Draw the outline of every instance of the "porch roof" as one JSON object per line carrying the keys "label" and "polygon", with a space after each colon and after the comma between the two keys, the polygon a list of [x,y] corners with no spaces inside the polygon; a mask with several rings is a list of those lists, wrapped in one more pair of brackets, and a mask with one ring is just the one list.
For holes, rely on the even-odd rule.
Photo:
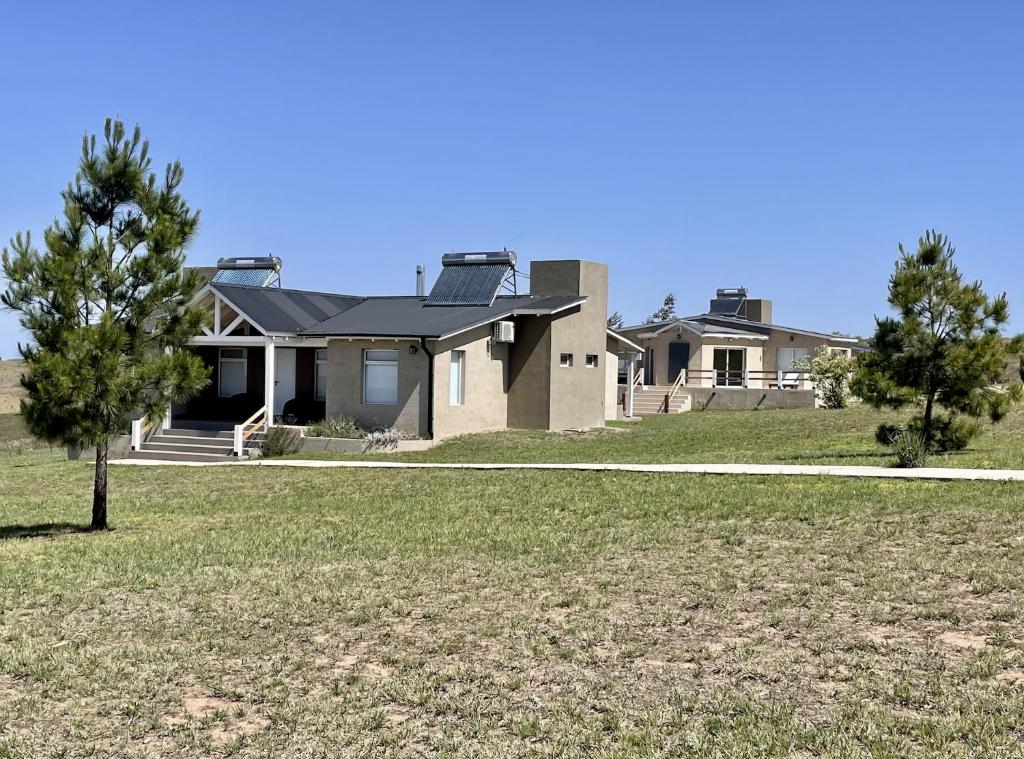
{"label": "porch roof", "polygon": [[[757,340],[766,340],[766,336],[760,333],[736,328],[707,324],[691,319],[676,319],[645,325],[651,328],[649,331],[637,333],[636,338],[648,338],[655,337],[674,327],[680,327],[702,337],[720,337],[739,338]],[[630,329],[641,329],[644,327],[635,327]]]}
{"label": "porch roof", "polygon": [[772,330],[786,332],[838,342],[854,344],[859,341],[855,338],[797,328],[788,327],[772,323],[755,322],[738,317],[723,316],[715,314],[704,314],[687,318],[691,320],[699,320],[703,323],[710,323],[717,327],[724,326],[720,323],[742,325],[761,331],[761,335]]}
{"label": "porch roof", "polygon": [[233,305],[242,311],[262,329],[269,332],[297,333],[304,328],[356,306],[365,299],[360,297],[289,289],[233,285],[211,282],[208,286],[219,293]]}

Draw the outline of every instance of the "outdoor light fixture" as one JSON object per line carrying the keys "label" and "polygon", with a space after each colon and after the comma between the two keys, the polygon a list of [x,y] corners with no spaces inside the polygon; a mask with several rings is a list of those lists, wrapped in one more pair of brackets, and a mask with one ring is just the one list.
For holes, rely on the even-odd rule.
{"label": "outdoor light fixture", "polygon": [[410,345],[408,351],[410,355],[414,355],[418,353],[418,347],[415,345]]}

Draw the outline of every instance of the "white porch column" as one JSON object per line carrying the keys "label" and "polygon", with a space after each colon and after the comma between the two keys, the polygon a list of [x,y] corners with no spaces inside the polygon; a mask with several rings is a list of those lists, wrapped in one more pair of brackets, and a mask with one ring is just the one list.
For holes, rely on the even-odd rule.
{"label": "white porch column", "polygon": [[[161,429],[166,430],[171,429],[172,419],[171,421],[173,404],[172,402],[168,402],[165,415],[161,424]],[[166,355],[170,356],[172,353],[172,349],[166,346],[165,351]]]}
{"label": "white porch column", "polygon": [[636,355],[631,353],[628,362],[628,376],[627,397],[626,414],[627,418],[633,418],[634,400],[634,383],[636,372]]}
{"label": "white porch column", "polygon": [[275,376],[275,359],[274,344],[271,338],[266,338],[264,343],[265,347],[265,396],[266,418],[266,428],[273,426],[274,406]]}

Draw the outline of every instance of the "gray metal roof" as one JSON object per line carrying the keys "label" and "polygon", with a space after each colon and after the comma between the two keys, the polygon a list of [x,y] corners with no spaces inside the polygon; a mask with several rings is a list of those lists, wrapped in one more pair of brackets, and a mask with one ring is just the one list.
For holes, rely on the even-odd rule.
{"label": "gray metal roof", "polygon": [[210,286],[252,319],[265,331],[293,333],[350,309],[365,299],[360,297],[278,288],[258,287],[211,282]]}
{"label": "gray metal roof", "polygon": [[761,339],[764,335],[758,332],[718,325],[711,325],[689,319],[676,319],[666,320],[620,329],[619,332],[636,332],[643,335],[659,334],[672,327],[678,325],[698,335],[713,334],[726,334],[731,336]]}
{"label": "gray metal roof", "polygon": [[406,296],[366,298],[357,305],[322,322],[299,331],[301,335],[348,336],[360,336],[441,337],[453,334],[499,319],[516,315],[547,315],[583,302],[585,298],[578,296],[542,296],[498,296],[490,306],[446,306],[430,305],[425,298]]}
{"label": "gray metal roof", "polygon": [[242,286],[211,282],[210,286],[266,331],[317,336],[441,337],[512,315],[547,315],[585,301],[583,296],[498,296],[490,306],[449,306],[429,305],[426,298],[414,296],[386,296],[364,297],[275,288]]}
{"label": "gray metal roof", "polygon": [[840,342],[856,343],[857,339],[848,337],[803,329],[788,327],[772,323],[755,322],[738,317],[730,317],[717,314],[704,314],[686,318],[690,321],[697,320],[703,323],[715,324],[717,328],[726,328],[729,324],[741,325],[749,331],[765,334],[773,330],[781,331]]}

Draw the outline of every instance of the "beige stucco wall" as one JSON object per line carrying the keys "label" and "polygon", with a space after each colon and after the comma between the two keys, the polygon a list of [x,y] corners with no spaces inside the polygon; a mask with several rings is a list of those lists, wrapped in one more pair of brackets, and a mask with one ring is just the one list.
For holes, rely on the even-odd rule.
{"label": "beige stucco wall", "polygon": [[[502,429],[508,426],[508,399],[507,394],[509,345],[504,343],[491,343],[491,325],[486,325],[470,332],[435,343],[434,426],[434,438],[440,439],[466,433]],[[451,350],[465,350],[463,404],[454,406],[450,402]]]}
{"label": "beige stucco wall", "polygon": [[[360,340],[330,339],[328,343],[328,364],[326,414],[328,418],[352,417],[365,427],[386,426],[395,428],[412,435],[425,436],[427,432],[427,414],[426,391],[428,359],[416,340]],[[398,402],[393,405],[363,404],[363,353],[364,349],[396,349],[398,358]],[[416,348],[416,354],[409,354],[410,345]]]}
{"label": "beige stucco wall", "polygon": [[[534,261],[531,266],[531,293],[538,295],[571,294],[576,293],[587,296],[586,302],[576,309],[553,320],[551,324],[550,352],[551,372],[549,430],[601,427],[605,420],[605,361],[607,337],[607,292],[608,270],[606,265],[588,261],[568,260],[564,261]],[[559,365],[561,353],[573,353],[573,367],[563,367]],[[588,353],[598,357],[598,367],[589,368],[585,360]]]}
{"label": "beige stucco wall", "polygon": [[605,421],[614,420],[618,418],[618,354],[610,350],[606,350],[604,354],[605,389]]}
{"label": "beige stucco wall", "polygon": [[516,341],[512,348],[509,363],[508,406],[508,426],[514,428],[548,429],[550,420],[550,379],[551,375],[550,356],[551,334],[549,327],[552,320],[549,316],[527,316],[516,319]]}

